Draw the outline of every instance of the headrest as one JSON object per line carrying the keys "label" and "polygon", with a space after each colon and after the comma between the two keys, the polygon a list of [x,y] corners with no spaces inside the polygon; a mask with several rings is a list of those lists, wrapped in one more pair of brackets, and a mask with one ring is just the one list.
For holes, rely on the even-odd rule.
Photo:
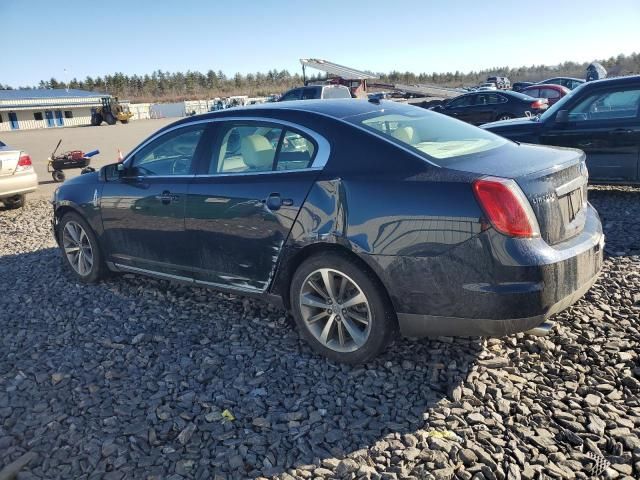
{"label": "headrest", "polygon": [[241,138],[241,154],[245,163],[250,169],[265,170],[269,170],[271,169],[275,154],[275,150],[267,138],[261,135],[256,134],[247,136]]}
{"label": "headrest", "polygon": [[417,143],[415,133],[413,127],[407,126],[403,127],[399,127],[392,132],[392,136],[402,142],[409,144],[413,144]]}

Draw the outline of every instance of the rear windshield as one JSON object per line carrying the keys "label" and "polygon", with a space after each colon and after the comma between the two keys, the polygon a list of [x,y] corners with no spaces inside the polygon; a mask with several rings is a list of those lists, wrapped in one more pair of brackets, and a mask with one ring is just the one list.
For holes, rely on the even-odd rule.
{"label": "rear windshield", "polygon": [[456,157],[492,150],[508,143],[505,139],[489,132],[446,116],[418,108],[403,108],[401,113],[383,112],[349,117],[345,120],[384,136],[396,143],[414,150],[418,154],[439,165],[444,166]]}
{"label": "rear windshield", "polygon": [[347,88],[333,87],[328,87],[324,89],[323,96],[324,99],[345,98],[351,98],[351,94]]}

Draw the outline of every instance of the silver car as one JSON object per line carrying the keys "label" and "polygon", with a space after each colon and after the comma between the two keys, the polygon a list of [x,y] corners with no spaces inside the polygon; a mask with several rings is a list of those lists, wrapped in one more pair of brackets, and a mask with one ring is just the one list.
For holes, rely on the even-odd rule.
{"label": "silver car", "polygon": [[38,183],[38,179],[30,157],[26,152],[14,149],[0,142],[0,201],[8,208],[19,208],[24,205],[26,194],[33,192],[37,189]]}

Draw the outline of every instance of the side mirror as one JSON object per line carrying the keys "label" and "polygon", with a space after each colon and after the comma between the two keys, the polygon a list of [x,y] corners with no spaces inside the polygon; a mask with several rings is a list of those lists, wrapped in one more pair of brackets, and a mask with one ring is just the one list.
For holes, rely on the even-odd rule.
{"label": "side mirror", "polygon": [[556,123],[560,123],[563,124],[568,122],[569,120],[568,110],[564,109],[566,110],[559,110],[556,115],[555,120]]}
{"label": "side mirror", "polygon": [[118,163],[116,168],[118,172],[122,175],[125,171],[126,169],[124,164],[122,163]]}

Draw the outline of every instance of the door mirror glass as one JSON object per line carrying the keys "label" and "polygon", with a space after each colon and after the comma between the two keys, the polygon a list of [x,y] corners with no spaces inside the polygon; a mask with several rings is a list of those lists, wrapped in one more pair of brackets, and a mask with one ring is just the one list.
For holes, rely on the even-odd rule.
{"label": "door mirror glass", "polygon": [[555,122],[558,123],[567,123],[569,118],[568,111],[569,110],[559,110],[556,115]]}

